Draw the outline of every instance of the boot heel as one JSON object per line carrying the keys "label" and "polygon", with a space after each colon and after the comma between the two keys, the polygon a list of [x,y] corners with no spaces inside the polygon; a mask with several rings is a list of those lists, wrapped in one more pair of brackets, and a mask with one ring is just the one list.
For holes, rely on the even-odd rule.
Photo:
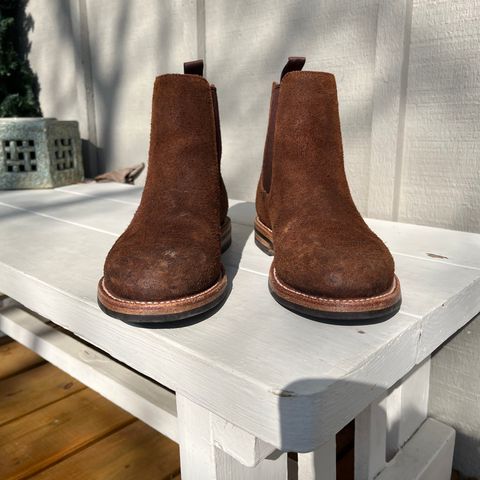
{"label": "boot heel", "polygon": [[221,228],[221,253],[223,253],[230,247],[231,243],[231,221],[229,217],[226,217],[224,222]]}
{"label": "boot heel", "polygon": [[274,247],[272,238],[272,234],[271,230],[260,221],[258,216],[255,221],[255,245],[266,254],[270,256],[274,256]]}

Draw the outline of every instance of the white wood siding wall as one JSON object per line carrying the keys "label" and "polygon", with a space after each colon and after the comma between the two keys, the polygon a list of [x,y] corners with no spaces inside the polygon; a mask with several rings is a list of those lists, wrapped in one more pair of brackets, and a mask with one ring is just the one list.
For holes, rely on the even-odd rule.
{"label": "white wood siding wall", "polygon": [[[307,69],[333,72],[337,77],[347,172],[355,200],[363,214],[374,217],[480,232],[480,2],[476,0],[252,0],[241,2],[233,0],[29,0],[28,9],[35,23],[30,58],[41,84],[41,104],[45,116],[79,120],[90,172],[109,170],[147,160],[151,99],[154,76],[164,72],[181,72],[183,61],[205,57],[208,79],[218,86],[224,147],[223,170],[230,197],[252,201],[261,165],[271,86],[289,55],[307,55]],[[457,427],[464,451],[478,451],[480,435],[469,423],[478,425],[478,391],[471,393],[466,381],[455,395],[433,403],[432,411]],[[432,363],[434,383],[441,386],[445,370],[454,371],[458,362],[476,378],[480,356],[477,348],[469,348],[459,359],[452,348]],[[457,452],[456,465],[472,475],[480,475],[480,462],[468,462]],[[473,329],[468,341],[480,342],[480,329]]]}
{"label": "white wood siding wall", "polygon": [[478,47],[480,38],[480,3],[476,0],[435,0],[423,1],[415,0],[413,4],[408,82],[406,102],[404,151],[399,202],[399,221],[437,225],[445,227],[480,232],[480,51]]}
{"label": "white wood siding wall", "polygon": [[30,0],[28,8],[34,20],[31,61],[40,78],[42,107],[45,115],[80,120],[82,137],[89,142],[91,168],[111,169],[145,160],[148,149],[151,97],[154,75],[164,72],[181,72],[183,61],[201,56],[206,59],[208,77],[219,89],[224,149],[223,169],[230,197],[252,200],[261,164],[271,82],[278,77],[287,55],[307,55],[307,69],[334,72],[338,83],[347,172],[355,200],[364,215],[480,232],[480,125],[480,54],[478,47],[480,34],[479,1],[417,0],[251,0],[247,2],[204,0],[180,0],[160,2],[152,0]]}

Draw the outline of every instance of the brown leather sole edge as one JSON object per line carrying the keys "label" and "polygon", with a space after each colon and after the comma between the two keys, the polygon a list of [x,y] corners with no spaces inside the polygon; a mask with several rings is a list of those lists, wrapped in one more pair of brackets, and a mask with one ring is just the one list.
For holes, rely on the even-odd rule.
{"label": "brown leather sole edge", "polygon": [[[342,298],[326,298],[305,293],[290,286],[278,277],[273,261],[269,276],[269,288],[274,298],[285,307],[298,313],[320,319],[353,321],[358,320],[385,320],[393,316],[399,311],[401,303],[401,293],[399,279],[395,276],[391,287],[385,293],[371,297],[346,299]],[[274,248],[271,230],[257,218],[255,222],[255,240],[260,249],[270,255],[274,255]]]}
{"label": "brown leather sole edge", "polygon": [[98,304],[103,311],[109,315],[128,323],[141,324],[161,323],[187,319],[205,312],[219,304],[223,300],[227,290],[227,277],[225,272],[222,267],[222,273],[218,281],[213,285],[204,291],[191,295],[175,299],[160,301],[141,301],[124,299],[115,296],[105,288],[103,276],[99,281],[97,295]]}
{"label": "brown leather sole edge", "polygon": [[274,256],[274,251],[272,235],[272,231],[266,226],[262,223],[258,217],[256,217],[254,226],[255,232],[255,242],[258,247],[265,253],[270,256]]}
{"label": "brown leather sole edge", "polygon": [[[97,301],[100,308],[108,315],[130,324],[143,326],[189,319],[194,316],[202,314],[215,307],[225,299],[227,292],[227,276],[223,267],[219,278],[216,283],[204,291],[191,295],[171,300],[147,301],[125,299],[114,295],[105,288],[103,276],[99,282],[97,292]],[[227,217],[221,229],[221,249],[222,253],[231,245],[231,219]]]}

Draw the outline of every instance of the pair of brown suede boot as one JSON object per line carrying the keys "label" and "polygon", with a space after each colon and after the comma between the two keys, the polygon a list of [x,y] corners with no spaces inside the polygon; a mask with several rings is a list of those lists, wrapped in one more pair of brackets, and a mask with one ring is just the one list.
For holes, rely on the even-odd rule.
{"label": "pair of brown suede boot", "polygon": [[[320,319],[335,320],[379,320],[389,318],[399,310],[401,299],[399,281],[395,275],[393,258],[384,244],[368,227],[354,205],[345,176],[335,77],[328,73],[301,71],[305,62],[304,57],[290,57],[282,72],[280,83],[273,83],[269,119],[262,171],[258,185],[256,202],[255,241],[265,253],[274,256],[269,275],[269,289],[277,301],[293,311]],[[108,254],[98,289],[98,303],[106,313],[127,322],[141,325],[185,319],[204,312],[220,304],[227,294],[227,276],[221,261],[221,253],[229,247],[231,234],[227,195],[220,171],[221,139],[216,89],[203,76],[203,60],[185,63],[184,74],[166,74],[156,78],[154,88],[148,174],[140,206],[126,231],[120,236]]]}

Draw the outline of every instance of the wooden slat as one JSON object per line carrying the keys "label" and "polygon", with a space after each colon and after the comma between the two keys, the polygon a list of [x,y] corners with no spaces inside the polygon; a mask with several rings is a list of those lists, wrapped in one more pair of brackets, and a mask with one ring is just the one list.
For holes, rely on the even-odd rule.
{"label": "wooden slat", "polygon": [[[6,423],[31,412],[43,406],[50,404],[85,388],[81,383],[60,370],[49,364],[44,364],[31,369],[25,372],[0,381],[0,426]],[[4,360],[0,352],[0,361]]]}
{"label": "wooden slat", "polygon": [[0,479],[5,480],[20,479],[39,471],[81,448],[132,422],[133,418],[128,414],[115,406],[91,390],[84,390],[70,396],[5,425],[0,428]]}
{"label": "wooden slat", "polygon": [[35,353],[21,345],[15,342],[10,342],[0,346],[0,380],[7,378],[25,371],[44,362],[42,358]]}
{"label": "wooden slat", "polygon": [[108,479],[123,480],[153,479],[160,480],[169,480],[179,473],[180,465],[178,446],[173,442],[141,422],[136,421],[78,453],[64,460],[33,477],[36,480],[104,480]]}

